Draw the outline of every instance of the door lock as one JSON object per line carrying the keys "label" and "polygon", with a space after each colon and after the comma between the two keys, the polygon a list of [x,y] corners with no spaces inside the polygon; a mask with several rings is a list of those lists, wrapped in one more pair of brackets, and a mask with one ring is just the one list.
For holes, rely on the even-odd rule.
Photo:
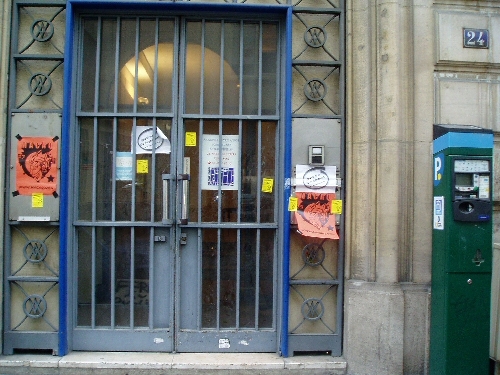
{"label": "door lock", "polygon": [[185,233],[181,233],[180,238],[180,245],[186,245],[187,243],[187,234]]}

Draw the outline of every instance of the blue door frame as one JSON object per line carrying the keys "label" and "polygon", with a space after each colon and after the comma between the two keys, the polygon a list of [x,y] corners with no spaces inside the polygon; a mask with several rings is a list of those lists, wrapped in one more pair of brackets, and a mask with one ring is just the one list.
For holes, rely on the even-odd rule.
{"label": "blue door frame", "polygon": [[74,54],[75,22],[76,16],[79,12],[91,10],[98,11],[118,9],[131,11],[138,10],[142,11],[183,12],[216,12],[220,14],[243,13],[248,14],[274,14],[286,18],[285,47],[285,70],[282,76],[284,84],[281,92],[285,102],[282,106],[284,124],[283,139],[285,146],[284,155],[282,196],[283,200],[280,216],[282,236],[282,246],[281,293],[281,317],[279,335],[281,356],[288,357],[289,268],[290,240],[290,214],[288,210],[288,200],[291,194],[291,140],[292,54],[292,7],[287,5],[253,5],[233,3],[223,4],[204,4],[184,2],[151,2],[117,1],[69,0],[66,7],[66,37],[64,67],[64,103],[62,119],[60,198],[60,279],[59,322],[59,348],[58,352],[61,357],[71,350],[69,342],[72,309],[68,308],[72,297],[70,278],[73,277],[71,269],[72,265],[70,254],[72,243],[71,203],[69,193],[72,188],[72,176],[70,172],[71,165],[69,156],[72,151],[71,145],[74,140],[70,130],[73,122],[74,94]]}

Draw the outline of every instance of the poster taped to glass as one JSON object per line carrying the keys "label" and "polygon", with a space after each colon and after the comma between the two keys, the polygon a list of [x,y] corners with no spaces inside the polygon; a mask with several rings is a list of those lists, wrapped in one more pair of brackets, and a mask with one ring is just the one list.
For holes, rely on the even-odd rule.
{"label": "poster taped to glass", "polygon": [[220,185],[221,190],[239,190],[240,166],[239,135],[229,135],[203,134],[201,145],[201,188],[204,190],[218,190]]}
{"label": "poster taped to glass", "polygon": [[[169,140],[162,131],[158,128],[156,128],[156,134],[154,134],[153,127],[149,126],[136,126],[135,133],[135,153],[138,154],[152,154],[154,149],[155,153],[158,154],[162,153],[165,154],[171,154],[171,145]],[[134,150],[134,145],[132,144],[130,149]],[[132,135],[131,139],[133,140],[134,138]]]}

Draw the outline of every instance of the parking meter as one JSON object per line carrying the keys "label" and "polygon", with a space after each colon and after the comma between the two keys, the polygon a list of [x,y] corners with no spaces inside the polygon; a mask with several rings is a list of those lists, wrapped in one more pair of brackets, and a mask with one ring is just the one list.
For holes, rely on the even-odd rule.
{"label": "parking meter", "polygon": [[431,375],[458,374],[471,375],[488,374],[489,364],[489,336],[492,259],[492,173],[493,131],[474,126],[458,125],[434,125],[433,158],[434,187],[433,192],[433,231],[430,366]]}

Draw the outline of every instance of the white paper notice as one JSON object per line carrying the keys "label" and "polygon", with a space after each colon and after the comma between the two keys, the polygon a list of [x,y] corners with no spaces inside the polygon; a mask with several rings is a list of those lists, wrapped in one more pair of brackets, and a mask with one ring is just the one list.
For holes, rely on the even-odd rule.
{"label": "white paper notice", "polygon": [[[136,126],[135,141],[136,141],[135,150],[136,154],[152,154],[153,148],[154,147],[156,153],[171,154],[171,145],[169,140],[159,128],[156,128],[156,134],[153,138],[153,127],[149,126]],[[133,144],[132,146],[131,150],[134,150]]]}
{"label": "white paper notice", "polygon": [[[239,184],[240,168],[239,135],[225,135],[203,134],[201,148],[201,188],[204,190],[219,190],[219,184],[222,190],[239,190]],[[222,147],[222,153],[219,152],[220,144]]]}
{"label": "white paper notice", "polygon": [[312,167],[308,165],[296,165],[296,192],[306,192],[329,193],[335,193],[336,183],[337,183],[336,174],[336,166]]}
{"label": "white paper notice", "polygon": [[489,176],[480,176],[479,179],[479,199],[489,199],[490,197],[490,181]]}
{"label": "white paper notice", "polygon": [[116,180],[125,181],[131,181],[133,175],[132,160],[132,154],[129,152],[117,152],[116,157]]}
{"label": "white paper notice", "polygon": [[439,230],[444,230],[444,197],[442,196],[437,196],[439,197],[434,197],[433,217],[433,221],[434,223],[433,228]]}

